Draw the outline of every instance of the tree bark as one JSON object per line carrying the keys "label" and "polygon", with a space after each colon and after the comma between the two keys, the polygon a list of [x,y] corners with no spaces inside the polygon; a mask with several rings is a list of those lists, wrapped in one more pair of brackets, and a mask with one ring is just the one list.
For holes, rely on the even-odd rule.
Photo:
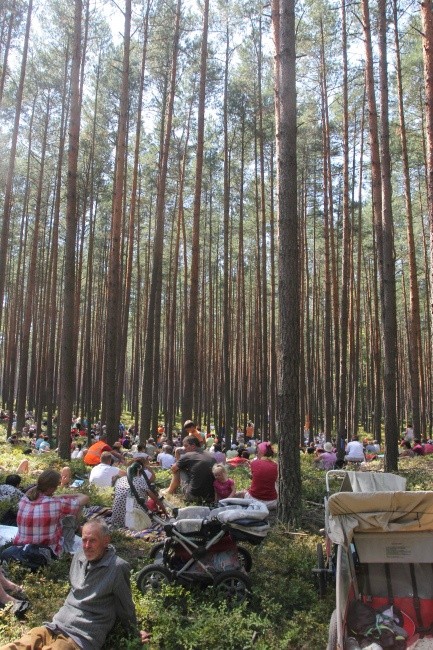
{"label": "tree bark", "polygon": [[189,300],[188,316],[185,328],[184,369],[182,405],[182,417],[184,421],[192,417],[195,382],[196,373],[195,368],[197,349],[197,329],[199,289],[200,231],[202,183],[203,169],[204,135],[205,115],[206,81],[207,62],[209,10],[209,0],[205,0],[203,10],[203,23],[200,68],[199,101],[198,105],[196,161],[193,218],[193,225]]}
{"label": "tree bark", "polygon": [[276,53],[278,61],[277,68],[276,101],[279,129],[277,137],[278,185],[279,209],[279,288],[281,331],[281,371],[279,461],[279,489],[278,518],[284,523],[298,523],[301,507],[301,486],[299,444],[300,425],[299,402],[299,370],[300,366],[299,343],[299,320],[300,316],[299,291],[299,234],[297,196],[297,157],[296,152],[297,134],[296,111],[296,53],[295,16],[293,0],[279,0],[278,16],[273,13],[273,20],[279,20],[280,48]]}
{"label": "tree bark", "polygon": [[66,460],[70,458],[70,440],[71,420],[75,395],[76,352],[74,348],[76,320],[76,301],[75,272],[76,258],[75,253],[77,229],[78,200],[77,193],[78,161],[80,134],[81,108],[80,93],[81,40],[82,18],[82,0],[75,0],[74,19],[74,29],[72,47],[71,86],[71,103],[69,127],[68,171],[67,184],[66,236],[65,247],[65,260],[61,344],[61,375],[59,409],[59,443],[58,447],[60,457]]}

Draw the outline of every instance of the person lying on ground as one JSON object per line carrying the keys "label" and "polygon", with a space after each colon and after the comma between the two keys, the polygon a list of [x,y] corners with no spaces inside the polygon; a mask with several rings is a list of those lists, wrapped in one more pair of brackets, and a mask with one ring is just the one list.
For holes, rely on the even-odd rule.
{"label": "person lying on ground", "polygon": [[52,622],[30,630],[18,640],[2,646],[1,650],[36,650],[45,647],[55,650],[99,650],[104,647],[105,641],[117,618],[131,635],[139,636],[142,643],[148,642],[150,635],[145,631],[138,632],[137,622],[130,584],[130,567],[125,561],[118,557],[114,548],[110,543],[110,535],[106,522],[96,519],[84,524],[82,534],[83,549],[75,554],[71,564],[70,573],[71,590],[67,596],[64,604],[54,616]]}
{"label": "person lying on ground", "polygon": [[418,456],[423,456],[424,454],[424,449],[421,443],[421,440],[417,438],[415,440],[414,438],[414,443],[412,449],[415,455]]}
{"label": "person lying on ground", "polygon": [[249,452],[243,448],[244,447],[239,446],[237,454],[234,458],[229,458],[226,464],[233,468],[241,466],[249,468],[250,464],[249,457]]}
{"label": "person lying on ground", "polygon": [[423,444],[424,455],[426,455],[433,454],[433,445],[431,440],[427,441],[428,440],[423,440],[422,446]]}

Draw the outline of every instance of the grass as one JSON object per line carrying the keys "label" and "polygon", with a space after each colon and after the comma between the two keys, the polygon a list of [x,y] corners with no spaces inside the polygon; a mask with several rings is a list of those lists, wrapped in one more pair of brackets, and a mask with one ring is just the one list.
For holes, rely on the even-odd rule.
{"label": "grass", "polygon": [[[335,597],[332,588],[325,599],[319,600],[312,570],[316,562],[317,532],[323,525],[323,498],[325,490],[324,473],[315,468],[309,457],[302,456],[304,521],[302,528],[293,534],[283,526],[275,525],[264,542],[260,546],[248,547],[253,557],[253,566],[250,576],[254,587],[250,603],[229,611],[226,603],[218,600],[212,588],[188,591],[179,586],[169,585],[160,596],[141,594],[136,587],[134,577],[141,568],[151,562],[149,555],[151,545],[143,540],[129,537],[118,531],[113,533],[112,541],[119,555],[130,563],[134,601],[141,628],[152,632],[152,640],[148,650],[197,650],[204,647],[214,650],[308,650],[325,648],[329,618],[335,605]],[[17,621],[7,608],[0,610],[0,644],[18,638],[24,630],[50,619],[62,603],[68,591],[69,562],[65,559],[59,561],[42,571],[33,574],[18,566],[11,567],[11,578],[23,585],[32,605],[24,622]],[[407,478],[408,489],[433,489],[433,459],[402,459],[400,473]],[[35,482],[38,472],[48,467],[61,468],[64,464],[54,453],[30,457],[31,473],[22,480],[26,486]],[[104,650],[131,649],[142,647],[138,640],[125,638],[122,626],[116,625],[104,646]],[[13,450],[0,441],[0,466],[6,469],[0,472],[0,482],[15,468],[23,457],[20,450]],[[98,492],[88,487],[81,490],[89,493],[92,504],[110,505],[110,490]],[[238,490],[247,487],[250,481],[244,467],[231,472]],[[168,472],[161,471],[156,478],[160,487],[167,485],[170,477]],[[71,466],[76,474],[81,475],[86,471],[81,461],[72,461]],[[176,497],[173,501],[182,506],[182,500]],[[372,464],[371,469],[380,469],[380,465]]]}

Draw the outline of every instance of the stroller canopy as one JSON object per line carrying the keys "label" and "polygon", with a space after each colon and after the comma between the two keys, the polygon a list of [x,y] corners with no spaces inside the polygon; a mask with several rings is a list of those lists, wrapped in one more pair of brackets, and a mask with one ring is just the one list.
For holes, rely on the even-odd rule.
{"label": "stroller canopy", "polygon": [[341,491],[346,492],[370,492],[397,491],[406,491],[406,479],[395,474],[379,472],[369,472],[347,471],[341,487]]}
{"label": "stroller canopy", "polygon": [[334,543],[341,544],[347,547],[352,541],[354,533],[411,532],[433,531],[433,491],[404,492],[386,491],[384,492],[340,492],[331,496],[328,501],[329,513],[329,537]]}

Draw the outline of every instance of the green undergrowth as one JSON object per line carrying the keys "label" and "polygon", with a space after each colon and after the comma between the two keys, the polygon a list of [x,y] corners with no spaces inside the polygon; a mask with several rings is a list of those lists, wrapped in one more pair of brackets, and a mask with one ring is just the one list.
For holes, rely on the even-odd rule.
{"label": "green undergrowth", "polygon": [[[151,562],[149,555],[151,545],[143,540],[130,537],[119,531],[113,532],[112,541],[119,555],[130,563],[133,594],[140,627],[151,632],[152,640],[146,647],[150,650],[198,650],[205,647],[211,650],[280,650],[322,648],[326,647],[327,627],[333,604],[333,595],[322,601],[318,599],[315,579],[312,570],[316,562],[316,545],[319,538],[303,530],[289,532],[284,526],[274,525],[265,541],[259,546],[245,545],[253,556],[253,567],[250,575],[253,587],[250,602],[230,610],[226,603],[217,598],[213,588],[187,590],[177,585],[169,585],[162,594],[141,595],[136,586],[134,577],[142,567]],[[27,629],[50,619],[61,605],[68,591],[69,560],[63,559],[34,574],[16,565],[9,567],[11,578],[23,586],[32,606],[23,622],[16,621],[8,607],[0,611],[0,645],[19,637]],[[64,464],[54,453],[38,456],[30,456],[30,473],[22,478],[24,486],[34,484],[40,471],[49,467],[61,468]],[[138,639],[127,639],[121,626],[116,624],[105,645],[103,650],[131,650],[142,647]],[[305,475],[304,494],[319,499],[325,475],[302,463]],[[3,445],[4,454],[0,443],[0,465],[12,472],[23,457],[19,451]],[[110,490],[98,490],[84,486],[79,490],[89,494],[92,504],[108,506],[112,502]],[[243,467],[230,471],[238,490],[249,486],[248,473]],[[161,488],[169,484],[170,472],[157,471],[157,482]],[[73,461],[71,467],[75,476],[84,476],[85,469],[81,461]],[[178,497],[175,505],[183,505]]]}
{"label": "green undergrowth", "polygon": [[[302,527],[295,531],[289,531],[283,526],[274,524],[266,540],[259,546],[251,547],[245,543],[253,558],[253,567],[250,575],[253,587],[251,601],[230,611],[225,602],[218,599],[213,589],[187,590],[177,585],[168,585],[161,594],[142,595],[136,587],[135,576],[142,567],[151,562],[149,555],[151,545],[143,540],[130,537],[119,531],[113,532],[112,541],[120,556],[130,563],[133,595],[140,627],[151,632],[152,638],[147,650],[250,650],[320,650],[326,647],[328,624],[335,602],[335,594],[332,588],[324,599],[318,599],[317,587],[312,569],[316,563],[316,544],[323,539],[316,535],[324,523],[323,500],[325,493],[325,472],[316,469],[311,457],[304,454],[301,458],[303,513]],[[0,644],[19,637],[24,630],[49,620],[62,603],[68,591],[69,561],[65,559],[52,564],[43,571],[33,574],[16,565],[10,568],[11,578],[23,586],[32,604],[25,621],[19,622],[12,615],[8,607],[0,611]],[[407,478],[407,488],[411,490],[433,490],[433,457],[414,459],[401,459],[398,472]],[[34,484],[40,471],[49,467],[59,469],[65,464],[53,453],[30,457],[30,473],[22,477],[24,487]],[[0,442],[0,482],[17,467],[23,456],[21,451]],[[123,628],[117,623],[105,644],[104,650],[133,650],[142,647],[138,639],[125,638]],[[99,491],[85,484],[80,490],[89,494],[92,504],[107,506],[111,504],[112,495],[109,489]],[[249,486],[248,471],[242,468],[229,471],[239,491]],[[170,480],[170,472],[158,470],[156,479],[158,487],[166,487]],[[76,477],[85,476],[86,468],[81,461],[72,461],[70,465]],[[369,470],[383,470],[383,463],[379,461],[368,464]],[[173,497],[174,506],[183,506],[181,498]]]}

